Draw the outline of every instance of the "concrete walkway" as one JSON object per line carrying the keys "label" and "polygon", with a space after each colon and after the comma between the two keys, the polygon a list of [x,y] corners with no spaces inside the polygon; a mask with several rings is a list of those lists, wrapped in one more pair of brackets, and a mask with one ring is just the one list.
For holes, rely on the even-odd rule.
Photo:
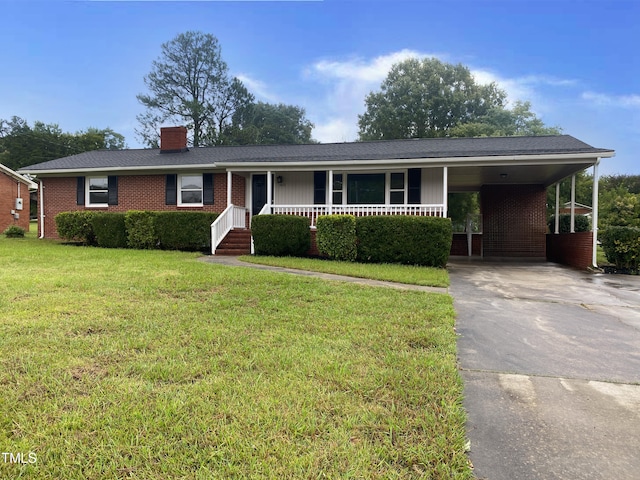
{"label": "concrete walkway", "polygon": [[467,429],[471,444],[470,456],[478,478],[494,480],[577,479],[640,479],[640,311],[640,278],[631,276],[595,275],[547,263],[472,263],[453,260],[449,266],[452,285],[450,289],[457,313],[458,350],[465,390],[465,407],[468,413]]}

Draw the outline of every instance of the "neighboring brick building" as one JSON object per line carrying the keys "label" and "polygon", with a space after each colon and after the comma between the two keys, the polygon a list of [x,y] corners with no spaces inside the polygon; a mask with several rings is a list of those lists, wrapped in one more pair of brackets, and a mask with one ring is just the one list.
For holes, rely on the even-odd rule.
{"label": "neighboring brick building", "polygon": [[[118,212],[130,210],[192,210],[217,212],[235,218],[213,243],[223,240],[229,228],[245,226],[246,217],[266,212],[309,216],[313,227],[318,214],[338,213],[361,215],[395,214],[447,216],[448,192],[480,191],[483,232],[475,235],[473,253],[495,256],[544,258],[546,254],[546,188],[613,155],[613,150],[595,148],[568,135],[527,137],[441,138],[311,145],[262,145],[187,149],[187,130],[183,127],[161,128],[161,149],[94,151],[26,167],[23,171],[36,176],[43,189],[39,228],[42,237],[56,238],[54,218],[58,212],[89,209]],[[454,252],[465,252],[466,238],[456,237]]]}
{"label": "neighboring brick building", "polygon": [[35,190],[38,186],[33,182],[5,166],[0,163],[0,233],[13,224],[21,227],[28,231],[29,230],[30,210],[30,190]]}

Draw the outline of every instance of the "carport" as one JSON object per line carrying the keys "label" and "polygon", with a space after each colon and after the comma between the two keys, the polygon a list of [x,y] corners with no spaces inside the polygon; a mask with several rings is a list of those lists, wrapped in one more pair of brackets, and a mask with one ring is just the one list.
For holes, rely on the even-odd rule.
{"label": "carport", "polygon": [[[602,158],[608,158],[614,155],[614,150],[595,148],[572,137],[564,135],[546,137],[544,142],[538,142],[530,148],[523,148],[522,152],[503,156],[498,155],[455,160],[448,165],[448,192],[479,192],[481,221],[464,235],[454,238],[454,254],[471,251],[472,255],[549,260],[583,268],[596,265],[595,246],[597,241],[598,209],[598,167]],[[575,177],[577,173],[592,168],[594,185],[593,192],[593,221],[592,232],[575,233]],[[571,181],[571,234],[560,234],[557,221],[559,207],[559,186],[561,181]],[[556,220],[555,231],[547,233],[546,214],[546,189],[556,185]],[[456,247],[455,242],[464,244],[464,248]]]}

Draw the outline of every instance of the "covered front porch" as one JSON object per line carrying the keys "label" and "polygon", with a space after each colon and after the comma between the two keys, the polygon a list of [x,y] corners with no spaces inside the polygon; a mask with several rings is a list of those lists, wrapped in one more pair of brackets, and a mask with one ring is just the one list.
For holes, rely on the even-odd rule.
{"label": "covered front porch", "polygon": [[[383,171],[379,169],[339,170],[323,170],[245,172],[234,170],[227,170],[227,208],[212,226],[212,251],[214,255],[219,244],[232,229],[248,229],[252,216],[264,214],[279,214],[309,217],[311,229],[315,229],[317,218],[322,215],[347,214],[356,216],[387,215],[434,216],[447,217],[447,167],[432,168],[397,168],[392,171]],[[233,178],[239,175],[244,177],[246,206],[233,205],[231,201],[234,189]]]}

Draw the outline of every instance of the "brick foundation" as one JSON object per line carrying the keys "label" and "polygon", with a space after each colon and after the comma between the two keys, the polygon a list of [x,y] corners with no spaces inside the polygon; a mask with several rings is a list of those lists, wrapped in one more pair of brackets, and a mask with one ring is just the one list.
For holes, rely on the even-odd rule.
{"label": "brick foundation", "polygon": [[552,262],[558,263],[582,269],[586,269],[592,266],[593,244],[593,232],[578,232],[571,234],[547,234],[546,238],[547,250],[547,259]]}
{"label": "brick foundation", "polygon": [[488,257],[525,257],[546,258],[546,189],[541,185],[487,185],[482,187],[480,195],[481,207],[483,218],[483,231],[484,255]]}

